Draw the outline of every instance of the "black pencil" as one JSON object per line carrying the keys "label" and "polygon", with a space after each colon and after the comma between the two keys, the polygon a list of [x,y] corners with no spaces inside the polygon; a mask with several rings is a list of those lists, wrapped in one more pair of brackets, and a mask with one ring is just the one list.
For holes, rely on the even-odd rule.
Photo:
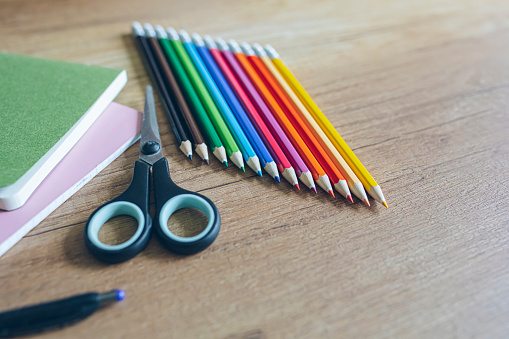
{"label": "black pencil", "polygon": [[137,22],[132,22],[132,30],[137,46],[146,68],[158,92],[165,113],[177,140],[180,150],[190,159],[192,159],[192,144],[184,130],[180,121],[175,107],[177,106],[173,101],[170,96],[151,51],[143,28],[141,24]]}

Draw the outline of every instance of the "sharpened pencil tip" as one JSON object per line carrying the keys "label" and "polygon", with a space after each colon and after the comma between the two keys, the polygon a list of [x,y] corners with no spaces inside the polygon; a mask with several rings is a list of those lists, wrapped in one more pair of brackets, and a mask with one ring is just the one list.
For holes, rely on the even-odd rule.
{"label": "sharpened pencil tip", "polygon": [[260,177],[264,177],[262,175],[262,173],[263,172],[259,171],[257,172]]}
{"label": "sharpened pencil tip", "polygon": [[334,192],[331,190],[329,190],[328,193],[333,197],[335,197]]}
{"label": "sharpened pencil tip", "polygon": [[385,200],[384,202],[383,200],[382,204],[387,208],[388,208],[388,206]]}
{"label": "sharpened pencil tip", "polygon": [[228,166],[228,165],[227,161],[224,161],[223,163],[227,168]]}
{"label": "sharpened pencil tip", "polygon": [[188,157],[192,162],[192,154],[189,154]]}
{"label": "sharpened pencil tip", "polygon": [[312,189],[315,193],[316,194],[317,194],[317,190],[316,187],[312,187]]}
{"label": "sharpened pencil tip", "polygon": [[275,178],[278,182],[279,183],[280,183],[280,179],[279,176],[275,176]]}
{"label": "sharpened pencil tip", "polygon": [[354,203],[353,199],[351,195],[348,195],[347,197],[347,201],[348,200],[352,203]]}
{"label": "sharpened pencil tip", "polygon": [[245,172],[245,168],[243,165],[241,168],[242,172]]}
{"label": "sharpened pencil tip", "polygon": [[299,190],[300,190],[300,188],[299,184],[295,184],[294,186]]}
{"label": "sharpened pencil tip", "polygon": [[367,199],[363,199],[363,202],[368,206],[370,206],[369,200],[366,198]]}
{"label": "sharpened pencil tip", "polygon": [[204,159],[204,160],[208,166],[210,164],[209,159]]}

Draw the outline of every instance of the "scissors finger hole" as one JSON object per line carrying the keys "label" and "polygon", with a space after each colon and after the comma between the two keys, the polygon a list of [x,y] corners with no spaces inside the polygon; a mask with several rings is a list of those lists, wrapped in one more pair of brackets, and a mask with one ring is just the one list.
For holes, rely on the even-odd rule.
{"label": "scissors finger hole", "polygon": [[116,245],[121,244],[129,240],[135,233],[137,229],[138,225],[138,221],[134,217],[126,215],[120,215],[112,218],[107,221],[103,225],[100,229],[98,235],[99,241],[107,245]]}
{"label": "scissors finger hole", "polygon": [[187,238],[196,236],[203,232],[207,225],[208,219],[206,215],[200,210],[196,208],[190,207],[185,207],[175,211],[168,219],[167,226],[170,232],[175,235],[179,237]]}
{"label": "scissors finger hole", "polygon": [[[159,223],[161,228],[165,235],[174,240],[180,242],[186,242],[188,243],[197,241],[207,235],[212,228],[214,221],[216,217],[213,209],[209,202],[197,195],[189,194],[181,194],[170,199],[163,206],[159,215]],[[184,209],[190,209],[190,208],[199,210],[204,215],[193,214],[188,217],[187,225],[192,224],[201,224],[201,220],[207,219],[206,226],[203,228],[193,228],[201,230],[198,234],[190,236],[186,230],[188,236],[184,237],[174,233],[170,229],[167,225],[170,218],[176,211]]]}
{"label": "scissors finger hole", "polygon": [[[143,226],[145,222],[145,218],[140,208],[136,205],[132,203],[124,201],[120,201],[111,203],[104,206],[96,212],[89,222],[88,229],[88,238],[93,245],[98,248],[103,250],[110,251],[121,250],[131,245],[140,237],[143,230]],[[118,216],[129,216],[135,218],[137,221],[137,228],[134,234],[126,241],[119,244],[111,245],[102,242],[99,238],[99,233],[102,227],[110,220]]]}

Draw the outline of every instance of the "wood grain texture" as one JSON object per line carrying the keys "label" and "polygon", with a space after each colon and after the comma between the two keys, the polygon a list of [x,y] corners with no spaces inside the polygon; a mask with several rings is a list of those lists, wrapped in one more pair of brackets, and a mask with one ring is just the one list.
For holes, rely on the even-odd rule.
{"label": "wood grain texture", "polygon": [[183,258],[166,252],[154,237],[143,254],[124,264],[109,266],[97,262],[86,250],[82,239],[85,222],[92,210],[122,192],[130,181],[138,147],[129,149],[0,258],[0,310],[88,291],[124,288],[128,298],[74,326],[40,336],[46,338],[340,338],[463,338],[467,337],[504,338],[509,337],[509,194],[509,4],[506,0],[266,1],[114,1],[0,0],[0,49],[10,52],[126,69],[130,80],[116,101],[141,110],[148,78],[129,33],[131,20],[146,21],[241,41],[271,43],[384,190],[390,209],[374,203],[370,209],[358,201],[351,206],[342,199],[333,199],[324,192],[295,191],[286,183],[276,184],[270,177],[225,167],[213,160],[209,166],[187,160],[179,151],[159,105],[158,115],[164,148],[174,180],[184,188],[204,193],[217,204],[223,218],[222,231],[214,244],[203,253]]}

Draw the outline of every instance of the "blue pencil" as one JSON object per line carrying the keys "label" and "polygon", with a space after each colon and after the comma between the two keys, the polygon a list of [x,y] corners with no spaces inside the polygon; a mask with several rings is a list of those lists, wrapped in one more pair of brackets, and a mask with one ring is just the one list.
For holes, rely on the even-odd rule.
{"label": "blue pencil", "polygon": [[206,67],[216,83],[247,137],[258,157],[264,170],[275,179],[279,181],[279,177],[277,167],[273,159],[259,135],[233,91],[210,52],[206,46],[203,40],[198,34],[194,33],[192,39],[198,52],[202,58]]}
{"label": "blue pencil", "polygon": [[219,110],[222,114],[226,124],[239,148],[247,165],[262,177],[262,174],[259,160],[241,127],[235,118],[230,108],[222,95],[200,56],[195,46],[192,42],[190,37],[186,31],[182,30],[179,33],[180,38],[207,88]]}

